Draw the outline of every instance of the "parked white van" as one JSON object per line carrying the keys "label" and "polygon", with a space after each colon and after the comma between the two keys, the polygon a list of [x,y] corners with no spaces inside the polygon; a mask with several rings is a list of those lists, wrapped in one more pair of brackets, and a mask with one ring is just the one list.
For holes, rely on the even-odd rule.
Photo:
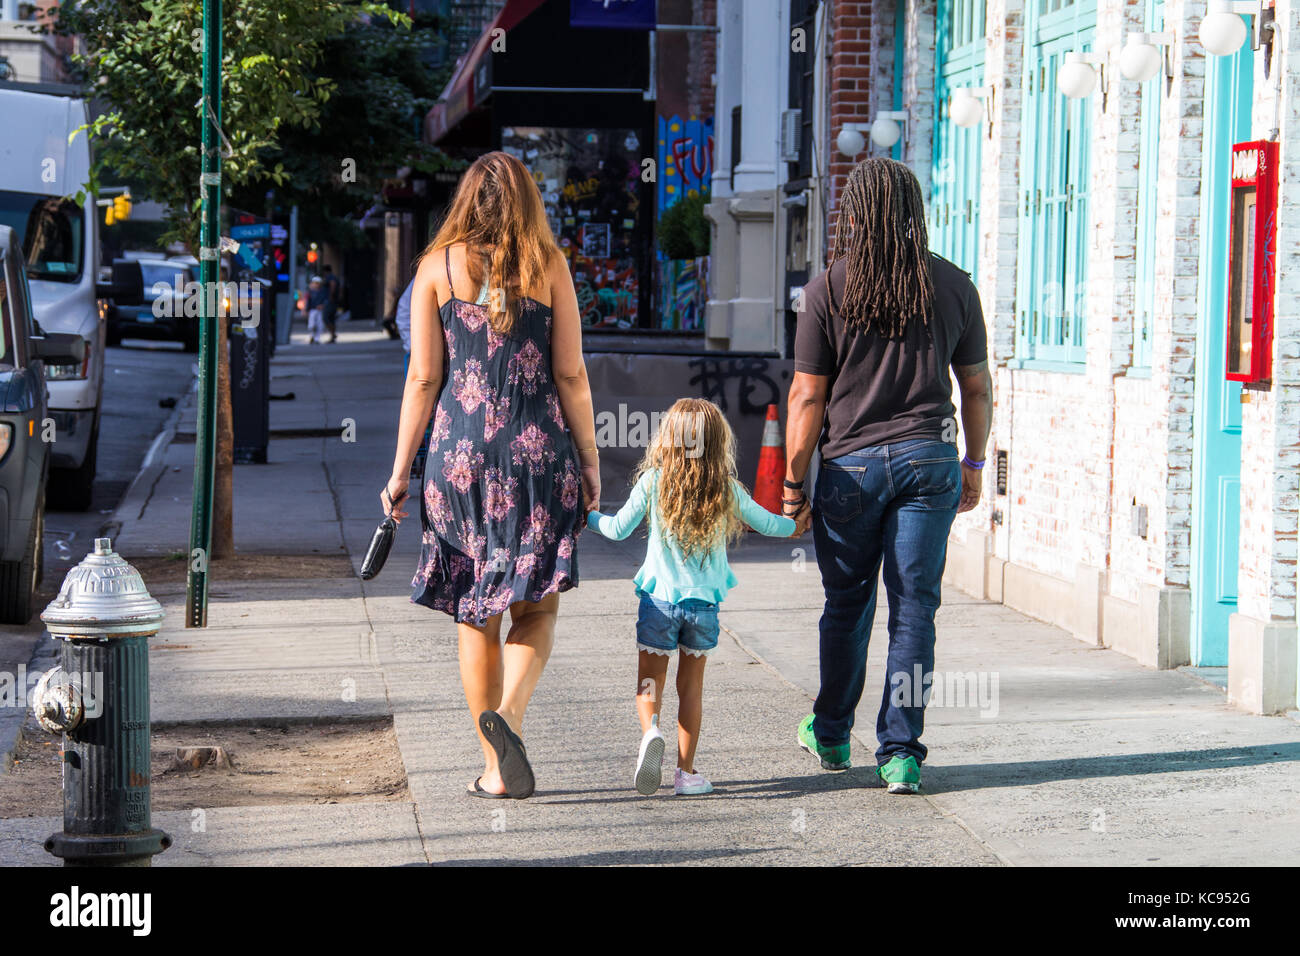
{"label": "parked white van", "polygon": [[73,199],[89,179],[91,157],[87,132],[72,133],[87,122],[87,106],[71,86],[0,82],[0,211],[0,223],[15,230],[25,257],[35,319],[44,330],[79,334],[85,342],[85,358],[79,366],[62,366],[48,375],[50,413],[55,422],[56,438],[52,451],[48,503],[54,509],[84,510],[90,506],[102,401],[105,337],[105,324],[96,293],[99,253],[95,197],[88,194],[80,207]]}

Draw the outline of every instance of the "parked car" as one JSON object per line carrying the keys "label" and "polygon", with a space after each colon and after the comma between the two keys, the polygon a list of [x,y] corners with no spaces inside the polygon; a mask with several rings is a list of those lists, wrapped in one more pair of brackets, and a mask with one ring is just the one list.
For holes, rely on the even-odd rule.
{"label": "parked car", "polygon": [[98,225],[94,195],[87,191],[81,204],[67,197],[76,195],[89,180],[91,157],[87,133],[79,129],[87,123],[87,107],[72,86],[0,82],[0,129],[23,133],[0,137],[0,223],[15,231],[25,259],[35,320],[46,330],[73,333],[85,341],[85,354],[81,364],[49,370],[50,413],[58,433],[51,452],[50,506],[70,510],[86,510],[91,503],[102,402],[104,355],[104,316],[97,301],[105,292],[97,287]]}
{"label": "parked car", "polygon": [[46,372],[50,368],[83,364],[86,343],[76,333],[43,333],[32,312],[32,299],[21,249],[15,230],[0,224],[0,623],[25,625],[33,612],[32,599],[41,578],[46,482],[53,449]]}
{"label": "parked car", "polygon": [[108,344],[117,346],[124,337],[131,337],[180,341],[187,352],[197,352],[199,347],[199,319],[192,304],[186,315],[186,290],[196,280],[193,268],[188,263],[164,259],[118,259],[113,262],[112,282],[116,293],[108,310]]}

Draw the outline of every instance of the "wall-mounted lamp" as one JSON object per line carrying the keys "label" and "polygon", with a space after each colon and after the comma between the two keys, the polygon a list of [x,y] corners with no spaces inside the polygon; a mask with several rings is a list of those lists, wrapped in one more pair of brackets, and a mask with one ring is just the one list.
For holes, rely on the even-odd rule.
{"label": "wall-mounted lamp", "polygon": [[841,155],[849,159],[854,159],[864,150],[866,141],[862,131],[870,129],[870,124],[860,123],[844,123],[836,139],[836,146]]}
{"label": "wall-mounted lamp", "polygon": [[871,124],[870,131],[871,140],[878,146],[886,149],[891,148],[902,138],[909,113],[905,111],[882,111],[877,113],[875,121]]}
{"label": "wall-mounted lamp", "polygon": [[1081,100],[1086,96],[1091,96],[1097,85],[1097,73],[1100,69],[1102,74],[1101,91],[1106,92],[1105,65],[1094,53],[1081,53],[1077,51],[1071,51],[1065,55],[1065,59],[1057,73],[1057,88],[1070,99]]}
{"label": "wall-mounted lamp", "polygon": [[1147,33],[1137,32],[1128,34],[1126,42],[1119,56],[1119,68],[1123,77],[1129,80],[1143,83],[1153,78],[1163,69],[1167,83],[1172,84],[1173,75],[1172,48],[1176,40],[1174,32]]}
{"label": "wall-mounted lamp", "polygon": [[956,126],[963,128],[969,128],[977,126],[985,119],[986,113],[989,124],[988,136],[992,137],[993,105],[995,87],[991,86],[986,88],[957,87],[952,90],[949,102],[949,117]]}
{"label": "wall-mounted lamp", "polygon": [[1250,32],[1241,17],[1248,16],[1253,18],[1254,28],[1252,39],[1252,49],[1265,48],[1265,77],[1269,74],[1273,41],[1275,33],[1275,12],[1271,5],[1266,8],[1260,0],[1209,0],[1207,12],[1202,21],[1197,35],[1208,53],[1219,56],[1233,55],[1239,50]]}

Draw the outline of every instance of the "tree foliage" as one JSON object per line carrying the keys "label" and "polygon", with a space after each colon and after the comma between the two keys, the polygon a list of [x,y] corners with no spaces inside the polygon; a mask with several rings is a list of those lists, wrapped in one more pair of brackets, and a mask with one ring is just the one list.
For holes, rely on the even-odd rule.
{"label": "tree foliage", "polygon": [[404,30],[368,17],[351,20],[341,34],[327,38],[312,74],[330,80],[333,90],[312,122],[283,130],[278,147],[267,152],[266,172],[233,195],[235,203],[251,210],[260,209],[260,196],[273,185],[279,206],[298,204],[302,234],[348,246],[362,237],[351,219],[364,213],[401,167],[428,173],[454,165],[442,151],[423,142],[422,121],[441,91],[443,78],[425,62],[426,40],[437,20],[415,21],[416,30]]}
{"label": "tree foliage", "polygon": [[[167,229],[162,242],[179,240],[197,249],[200,209],[202,58],[203,45],[202,0],[87,0],[61,7],[55,31],[81,37],[86,50],[73,56],[69,68],[103,109],[88,130],[95,145],[95,170],[88,188],[97,187],[97,174],[106,169],[144,186],[144,195],[167,206]],[[291,178],[281,146],[282,136],[318,124],[326,103],[339,88],[335,80],[316,70],[328,40],[342,36],[360,18],[382,18],[408,28],[410,19],[370,0],[225,0],[222,23],[222,183],[225,196],[255,180],[282,186]]]}
{"label": "tree foliage", "polygon": [[690,259],[708,255],[710,247],[710,232],[709,223],[704,213],[704,208],[709,202],[709,194],[692,190],[668,207],[660,216],[657,231],[659,247],[668,259]]}

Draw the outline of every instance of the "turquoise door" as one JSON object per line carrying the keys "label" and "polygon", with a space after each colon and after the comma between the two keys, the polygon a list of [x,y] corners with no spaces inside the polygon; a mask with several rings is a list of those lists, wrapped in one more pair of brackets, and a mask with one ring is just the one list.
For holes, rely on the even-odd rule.
{"label": "turquoise door", "polygon": [[1096,0],[1036,0],[1027,7],[1025,65],[1021,78],[1022,106],[1021,199],[1018,219],[1020,260],[1017,271],[1016,358],[1043,368],[1075,370],[1086,362],[1087,251],[1088,241],[1092,98],[1068,99],[1059,90],[1056,76],[1068,52],[1092,52],[1096,23]]}
{"label": "turquoise door", "polygon": [[1225,367],[1231,146],[1249,140],[1254,56],[1247,42],[1234,57],[1206,57],[1205,116],[1203,142],[1201,258],[1199,264],[1196,367],[1194,389],[1191,555],[1191,663],[1197,666],[1225,666],[1228,662],[1228,618],[1236,610],[1240,503],[1241,427],[1240,384],[1225,380]]}
{"label": "turquoise door", "polygon": [[986,122],[971,128],[959,128],[949,117],[949,98],[953,89],[965,87],[977,90],[982,87],[985,46],[985,0],[939,0],[936,15],[936,49],[937,65],[935,79],[936,122],[934,128],[929,229],[931,250],[956,264],[978,280],[979,201],[982,148],[987,130]]}

